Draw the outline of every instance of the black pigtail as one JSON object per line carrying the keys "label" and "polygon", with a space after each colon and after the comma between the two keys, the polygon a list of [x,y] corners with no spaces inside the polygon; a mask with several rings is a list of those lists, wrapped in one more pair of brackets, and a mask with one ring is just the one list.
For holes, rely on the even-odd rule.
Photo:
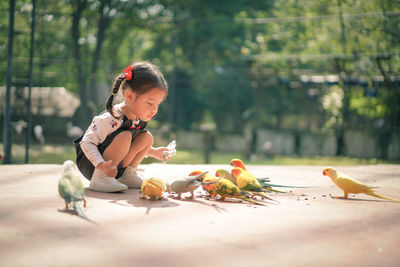
{"label": "black pigtail", "polygon": [[115,114],[114,106],[113,108],[113,102],[115,95],[117,95],[118,92],[121,85],[125,80],[125,74],[120,74],[116,79],[113,85],[112,92],[110,96],[108,98],[106,102],[106,109],[114,118],[118,118],[120,117]]}

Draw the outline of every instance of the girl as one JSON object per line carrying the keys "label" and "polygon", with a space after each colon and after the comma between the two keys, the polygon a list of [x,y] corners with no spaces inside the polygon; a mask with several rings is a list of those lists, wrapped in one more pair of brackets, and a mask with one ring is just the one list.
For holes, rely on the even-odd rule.
{"label": "girl", "polygon": [[[140,188],[143,178],[137,171],[138,166],[146,155],[161,160],[164,152],[169,150],[165,147],[153,148],[153,136],[145,129],[148,120],[152,119],[156,115],[159,106],[166,97],[168,89],[167,83],[157,67],[147,62],[141,62],[128,66],[115,80],[111,94],[106,102],[106,112],[94,117],[93,121],[83,136],[74,141],[77,153],[77,166],[84,176],[91,181],[89,188],[94,191],[109,192],[125,191],[129,188]],[[119,104],[113,106],[114,98],[121,88],[125,100]]]}

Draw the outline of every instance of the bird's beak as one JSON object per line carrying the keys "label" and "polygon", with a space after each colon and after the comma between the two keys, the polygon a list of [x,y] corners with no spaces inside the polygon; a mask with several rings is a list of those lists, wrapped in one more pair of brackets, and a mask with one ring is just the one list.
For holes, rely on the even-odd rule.
{"label": "bird's beak", "polygon": [[326,172],[327,171],[323,170],[323,175],[326,176]]}
{"label": "bird's beak", "polygon": [[233,163],[231,161],[230,166],[233,166]]}

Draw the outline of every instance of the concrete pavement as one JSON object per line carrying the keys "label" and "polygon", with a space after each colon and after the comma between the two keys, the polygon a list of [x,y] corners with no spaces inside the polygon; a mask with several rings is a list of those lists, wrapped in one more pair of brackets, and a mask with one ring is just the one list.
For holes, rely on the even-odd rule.
{"label": "concrete pavement", "polygon": [[[94,225],[64,210],[64,201],[58,196],[57,185],[62,165],[0,165],[0,266],[221,266],[336,266],[340,265],[357,266],[398,266],[400,259],[400,204],[377,199],[366,195],[351,196],[351,200],[332,199],[329,195],[343,195],[327,177],[322,176],[322,166],[248,166],[256,176],[269,176],[274,183],[312,186],[304,189],[294,189],[286,194],[272,194],[273,198],[280,201],[280,205],[257,206],[235,201],[223,202],[198,197],[194,200],[178,200],[170,198],[159,201],[143,200],[139,198],[139,190],[129,190],[123,193],[100,193],[87,190],[88,206],[85,213],[99,225]],[[372,165],[366,166],[336,167],[340,170],[372,186],[379,186],[376,192],[389,197],[400,199],[400,165]],[[177,177],[186,176],[191,170],[207,170],[212,173],[217,169],[228,165],[174,165],[150,164],[141,166],[145,169],[144,176],[161,178],[167,181]],[[89,181],[83,180],[87,187]]]}

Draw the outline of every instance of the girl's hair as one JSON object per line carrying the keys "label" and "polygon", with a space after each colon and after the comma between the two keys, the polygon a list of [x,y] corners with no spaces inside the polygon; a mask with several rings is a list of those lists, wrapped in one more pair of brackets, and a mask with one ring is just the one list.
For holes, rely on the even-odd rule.
{"label": "girl's hair", "polygon": [[168,86],[162,74],[156,66],[148,62],[138,62],[130,66],[122,73],[117,76],[114,82],[111,95],[108,98],[106,102],[106,109],[113,117],[118,118],[113,107],[113,103],[115,95],[119,92],[120,88],[124,91],[127,89],[131,90],[138,95],[143,94],[155,88],[158,88],[165,91],[167,94],[168,90]]}

